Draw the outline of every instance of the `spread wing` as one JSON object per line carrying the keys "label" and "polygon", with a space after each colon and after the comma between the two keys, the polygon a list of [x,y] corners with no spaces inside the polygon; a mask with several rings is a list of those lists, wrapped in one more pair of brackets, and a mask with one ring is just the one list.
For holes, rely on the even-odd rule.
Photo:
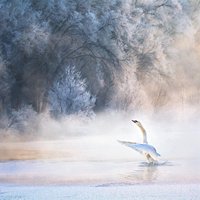
{"label": "spread wing", "polygon": [[144,153],[138,148],[136,147],[138,146],[137,143],[133,142],[124,141],[118,140],[118,142],[133,149],[142,154]]}
{"label": "spread wing", "polygon": [[148,154],[155,157],[160,156],[160,155],[152,145],[147,144],[143,144],[131,142],[123,141],[118,140],[118,142],[133,149],[138,152],[142,154],[148,155]]}

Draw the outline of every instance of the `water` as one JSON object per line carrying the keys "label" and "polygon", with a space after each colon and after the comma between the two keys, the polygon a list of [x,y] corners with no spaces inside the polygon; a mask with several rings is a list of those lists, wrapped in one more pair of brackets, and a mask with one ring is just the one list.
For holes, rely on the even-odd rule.
{"label": "water", "polygon": [[[163,154],[157,165],[151,165],[146,162],[144,157],[131,149],[117,143],[116,141],[111,144],[109,139],[103,140],[96,137],[90,137],[90,141],[86,136],[80,139],[78,138],[67,140],[31,142],[7,143],[2,143],[0,147],[1,154],[0,171],[0,200],[11,200],[58,199],[153,199],[200,199],[200,160],[198,157],[188,156],[183,157],[179,156],[170,156],[170,154]],[[161,152],[163,148],[158,148]]]}
{"label": "water", "polygon": [[145,185],[125,186],[127,187],[121,186],[97,187],[91,186],[30,186],[5,186],[0,185],[0,196],[1,200],[44,200],[49,199],[56,200],[54,199],[63,200],[96,200],[103,200],[107,199],[122,200],[126,199],[129,200],[156,200],[154,199],[162,200],[169,200],[173,199],[180,200],[199,200],[200,194],[199,195],[200,186],[195,184],[183,185],[176,185],[173,184],[169,185]]}
{"label": "water", "polygon": [[0,163],[0,200],[35,200],[56,199],[63,200],[67,199],[72,200],[94,199],[98,200],[113,199],[124,199],[153,200],[158,199],[169,200],[174,199],[179,200],[186,200],[191,199],[196,200],[200,199],[200,173],[199,171],[200,163],[193,160],[184,161],[182,160],[164,161],[157,165],[150,165],[146,162],[130,161],[125,160],[115,161],[79,161],[57,160],[28,160],[24,161],[8,161]]}
{"label": "water", "polygon": [[164,161],[160,161],[160,164],[154,165],[150,165],[146,162],[122,160],[114,161],[82,161],[48,160],[28,160],[26,161],[8,161],[0,163],[0,183],[14,184],[42,185],[61,184],[73,185],[76,184],[101,186],[102,185],[122,185],[145,184],[156,184],[163,183],[167,184],[174,183],[200,183],[200,162],[196,160],[185,160],[187,161],[180,160]]}

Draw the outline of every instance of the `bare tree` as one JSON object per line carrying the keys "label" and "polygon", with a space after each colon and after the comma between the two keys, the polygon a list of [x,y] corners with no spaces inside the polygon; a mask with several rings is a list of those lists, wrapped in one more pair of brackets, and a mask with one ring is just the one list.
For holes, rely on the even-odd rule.
{"label": "bare tree", "polygon": [[69,114],[78,113],[76,114],[82,113],[88,115],[92,113],[92,110],[95,104],[95,97],[90,94],[87,90],[85,80],[81,79],[81,76],[79,72],[77,72],[74,66],[65,66],[62,71],[58,75],[49,92],[49,104],[51,112],[56,116]]}

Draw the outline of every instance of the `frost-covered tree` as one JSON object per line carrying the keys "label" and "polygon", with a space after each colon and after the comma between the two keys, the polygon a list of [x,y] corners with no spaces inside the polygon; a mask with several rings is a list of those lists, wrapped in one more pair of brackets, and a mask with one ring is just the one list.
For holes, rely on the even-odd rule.
{"label": "frost-covered tree", "polygon": [[6,113],[6,111],[10,106],[9,101],[10,103],[10,100],[11,88],[14,83],[10,72],[6,67],[5,63],[3,61],[1,57],[0,60],[0,116]]}
{"label": "frost-covered tree", "polygon": [[[10,101],[7,102],[8,105],[17,110],[23,106],[23,104],[32,105],[35,110],[39,112],[41,111],[38,107],[35,99],[31,98],[38,95],[38,89],[46,87],[45,82],[46,78],[46,72],[44,72],[45,63],[43,59],[44,57],[45,50],[47,46],[48,36],[49,31],[48,28],[48,23],[40,19],[40,13],[34,10],[33,9],[30,1],[0,1],[0,16],[1,20],[0,27],[1,53],[2,59],[5,60],[7,70],[12,78],[14,82],[10,89]],[[35,80],[42,76],[43,82],[39,81],[42,84],[35,86]],[[41,103],[45,99],[40,98]]]}
{"label": "frost-covered tree", "polygon": [[[57,112],[63,114],[76,113],[81,110],[100,110],[108,107],[134,110],[137,104],[138,109],[145,107],[146,102],[151,102],[153,107],[163,107],[169,101],[173,102],[175,91],[180,91],[179,87],[186,85],[184,80],[189,79],[195,89],[190,91],[198,91],[199,80],[191,78],[192,74],[184,72],[192,65],[197,75],[200,69],[193,63],[186,66],[187,60],[181,63],[178,61],[183,60],[185,49],[180,50],[180,44],[188,43],[193,45],[190,52],[194,52],[192,60],[198,63],[198,51],[200,23],[200,6],[199,1],[179,0],[115,0],[109,1],[103,0],[99,1],[95,0],[49,0],[11,1],[1,0],[0,5],[0,27],[1,57],[4,64],[4,68],[0,75],[1,88],[0,95],[0,109],[9,113],[12,109],[19,110],[25,105],[30,105],[38,113],[43,112],[49,103],[55,116]],[[56,86],[56,82],[61,85],[58,80],[64,80],[63,76],[64,72],[63,65],[67,69],[68,63],[73,63],[76,67],[74,74],[82,74],[77,77],[77,83],[87,82],[87,86],[81,87],[96,97],[95,104],[88,100],[90,95],[82,95],[83,101],[82,105],[76,95],[71,95],[70,100],[65,106],[53,106],[53,101],[49,101],[53,87],[58,97],[63,96],[60,87]],[[195,96],[192,100],[200,98],[197,92],[188,96]],[[187,78],[182,81],[177,81],[181,75]],[[65,85],[70,85],[70,78],[68,78]],[[78,83],[74,90],[78,94]],[[80,102],[73,108],[74,102]],[[190,41],[186,43],[186,37]],[[87,105],[92,109],[86,109]],[[172,91],[171,85],[175,86]],[[91,102],[87,104],[83,102]]]}
{"label": "frost-covered tree", "polygon": [[9,114],[2,116],[0,125],[0,129],[1,131],[3,130],[9,133],[9,132],[13,132],[17,134],[24,134],[29,135],[31,134],[36,135],[37,133],[37,128],[38,124],[37,117],[37,113],[33,110],[31,106],[26,106],[26,105],[17,110],[11,110]]}
{"label": "frost-covered tree", "polygon": [[92,114],[92,110],[95,105],[95,97],[91,95],[89,91],[87,91],[87,88],[85,80],[81,78],[81,74],[77,71],[75,67],[73,66],[67,65],[69,66],[64,66],[62,70],[58,75],[49,91],[49,95],[48,97],[50,110],[53,114],[55,116],[60,116],[68,114],[81,114],[88,115]]}

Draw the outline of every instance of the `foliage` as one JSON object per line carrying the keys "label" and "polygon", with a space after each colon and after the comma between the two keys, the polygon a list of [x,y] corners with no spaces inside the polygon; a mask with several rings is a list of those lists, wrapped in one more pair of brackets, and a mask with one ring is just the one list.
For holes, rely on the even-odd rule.
{"label": "foliage", "polygon": [[54,116],[56,116],[74,114],[80,114],[82,113],[86,115],[90,115],[95,104],[95,99],[87,90],[85,80],[82,80],[79,72],[77,72],[74,66],[65,66],[55,80],[50,90],[49,91],[49,98],[48,96],[50,109]]}
{"label": "foliage", "polygon": [[[199,14],[200,6],[199,1],[179,0],[158,0],[154,1],[140,0],[114,0],[110,1],[84,0],[49,0],[11,1],[1,0],[0,5],[0,39],[1,43],[0,66],[0,107],[1,117],[8,116],[15,116],[14,110],[19,114],[28,105],[35,113],[42,113],[49,109],[55,117],[80,113],[88,115],[107,108],[127,110],[146,109],[150,107],[154,110],[162,108],[168,104],[172,105],[182,98],[187,103],[191,102],[190,96],[196,96],[191,100],[198,104],[200,97],[194,94],[199,94],[198,90],[199,80],[192,78],[193,74],[187,72],[189,65],[193,67],[195,74],[200,73],[196,63],[199,63],[199,41],[200,19]],[[192,56],[193,64],[185,58],[188,54]],[[189,44],[189,53],[183,44]],[[185,87],[184,91],[180,92],[180,87]],[[193,94],[187,93],[187,91],[193,91]],[[187,85],[188,80],[192,86]],[[181,43],[179,38],[185,42]],[[21,129],[19,125],[15,128]],[[178,81],[183,77],[182,81]]]}

